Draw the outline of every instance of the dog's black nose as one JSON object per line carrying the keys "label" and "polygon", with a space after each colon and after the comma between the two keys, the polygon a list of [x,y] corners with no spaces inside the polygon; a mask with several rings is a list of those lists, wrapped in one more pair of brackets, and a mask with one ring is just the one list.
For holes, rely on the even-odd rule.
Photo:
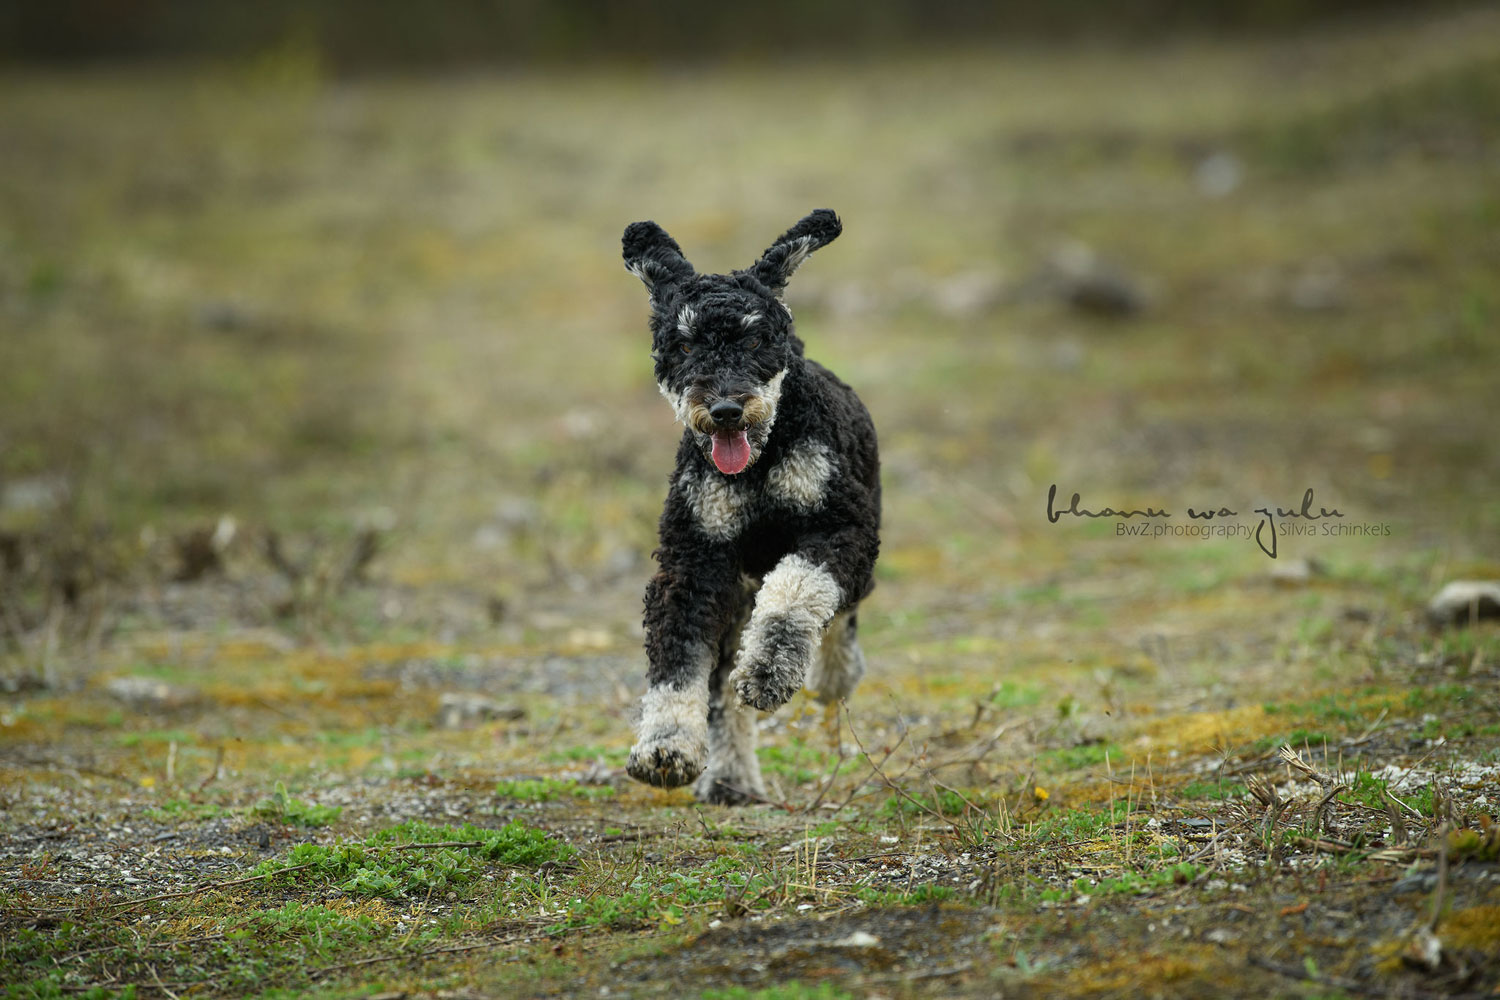
{"label": "dog's black nose", "polygon": [[720,399],[709,407],[709,414],[716,424],[723,426],[735,425],[743,415],[743,406],[739,403],[729,399]]}

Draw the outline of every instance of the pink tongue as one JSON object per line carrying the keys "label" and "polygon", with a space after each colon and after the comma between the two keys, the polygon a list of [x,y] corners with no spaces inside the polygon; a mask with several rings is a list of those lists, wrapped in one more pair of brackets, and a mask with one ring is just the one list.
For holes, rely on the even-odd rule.
{"label": "pink tongue", "polygon": [[744,471],[750,460],[750,448],[746,432],[742,430],[730,432],[715,432],[712,436],[712,457],[715,464],[721,472],[732,475]]}

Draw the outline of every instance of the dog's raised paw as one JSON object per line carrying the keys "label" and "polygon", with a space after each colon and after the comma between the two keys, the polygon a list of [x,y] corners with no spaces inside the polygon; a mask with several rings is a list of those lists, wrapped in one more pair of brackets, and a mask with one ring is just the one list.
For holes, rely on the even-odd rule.
{"label": "dog's raised paw", "polygon": [[676,734],[668,736],[639,741],[632,749],[627,762],[627,772],[632,778],[657,787],[678,787],[692,783],[703,770],[707,747],[691,745],[691,741]]}
{"label": "dog's raised paw", "polygon": [[730,680],[741,704],[766,712],[772,712],[789,701],[802,688],[802,675],[788,668],[778,669],[774,667],[767,669],[756,669],[752,667],[738,667],[731,673]]}
{"label": "dog's raised paw", "polygon": [[767,712],[773,711],[786,703],[802,688],[812,660],[816,636],[803,627],[778,617],[757,625],[752,623],[753,636],[740,651],[737,665],[728,678],[742,704]]}

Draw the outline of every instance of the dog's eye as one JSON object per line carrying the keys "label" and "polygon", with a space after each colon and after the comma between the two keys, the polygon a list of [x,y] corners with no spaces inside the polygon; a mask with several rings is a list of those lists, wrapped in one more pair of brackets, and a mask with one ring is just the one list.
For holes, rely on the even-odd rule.
{"label": "dog's eye", "polygon": [[753,350],[759,348],[761,341],[758,339],[752,341],[749,345],[749,349]]}
{"label": "dog's eye", "polygon": [[692,346],[685,344],[680,345],[681,351],[685,354],[692,354]]}

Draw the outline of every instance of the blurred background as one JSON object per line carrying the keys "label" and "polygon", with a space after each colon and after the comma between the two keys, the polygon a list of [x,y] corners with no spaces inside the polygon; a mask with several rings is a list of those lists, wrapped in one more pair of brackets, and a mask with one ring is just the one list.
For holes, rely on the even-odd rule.
{"label": "blurred background", "polygon": [[192,632],[326,642],[432,642],[614,666],[633,684],[640,668],[638,605],[678,431],[651,380],[644,291],[619,265],[619,232],[637,218],[663,223],[702,271],[742,267],[810,208],[836,208],[846,234],[800,271],[788,295],[809,350],[862,392],[883,438],[887,511],[879,590],[867,617],[873,659],[991,670],[1121,663],[1140,613],[1178,614],[1185,634],[1244,620],[1272,563],[1248,541],[1119,540],[1110,525],[1045,520],[1048,485],[1098,506],[1219,507],[1298,506],[1304,492],[1389,536],[1284,540],[1279,563],[1336,580],[1378,579],[1414,596],[1457,568],[1492,566],[1500,530],[1495,390],[1500,301],[1500,9],[1493,5],[1233,2],[764,4],[265,2],[77,0],[0,11],[0,603],[8,685],[72,684],[135,643]]}

